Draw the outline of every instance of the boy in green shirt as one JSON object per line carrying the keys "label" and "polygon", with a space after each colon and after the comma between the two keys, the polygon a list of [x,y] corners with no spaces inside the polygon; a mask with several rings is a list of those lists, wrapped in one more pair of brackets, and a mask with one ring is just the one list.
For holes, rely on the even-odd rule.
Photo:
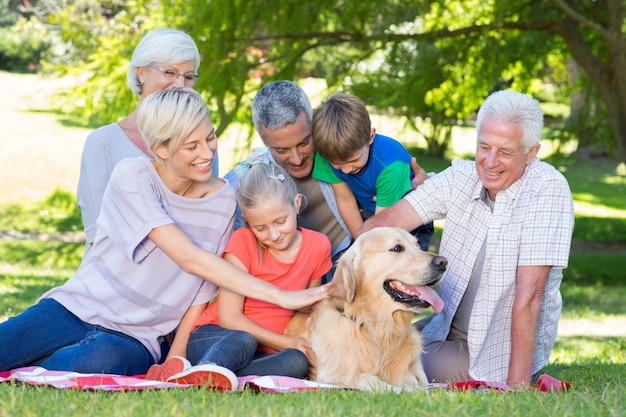
{"label": "boy in green shirt", "polygon": [[[413,174],[410,166],[411,156],[401,143],[389,137],[378,134],[371,126],[369,114],[363,102],[356,96],[345,94],[335,94],[314,110],[312,122],[312,136],[316,152],[313,174],[315,178],[332,184],[340,213],[353,236],[365,220],[395,203],[412,189],[411,181]],[[427,251],[434,231],[433,223],[428,223],[411,232],[416,236],[422,250]]]}

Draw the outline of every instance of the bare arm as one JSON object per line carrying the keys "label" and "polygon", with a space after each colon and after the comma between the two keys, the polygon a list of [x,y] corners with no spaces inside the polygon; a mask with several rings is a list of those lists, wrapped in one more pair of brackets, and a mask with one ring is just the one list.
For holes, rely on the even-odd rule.
{"label": "bare arm", "polygon": [[190,333],[193,326],[197,320],[202,314],[206,308],[207,304],[206,303],[189,307],[189,308],[183,317],[177,330],[173,341],[167,356],[167,358],[174,356],[179,356],[186,357],[186,348]]}
{"label": "bare arm", "polygon": [[227,290],[221,290],[219,297],[219,320],[220,326],[230,329],[244,331],[251,334],[257,340],[259,344],[270,347],[276,350],[281,350],[287,348],[292,347],[292,338],[275,333],[259,325],[243,314],[243,304],[245,298],[240,295]]}
{"label": "bare arm", "polygon": [[[298,348],[299,341],[294,338],[288,337],[274,332],[263,327],[243,314],[245,297],[227,290],[221,289],[219,296],[219,302],[218,309],[220,326],[230,329],[244,331],[251,334],[261,344],[276,350],[282,350],[288,348]],[[245,270],[244,265],[233,255],[227,252],[225,259],[240,268]]]}
{"label": "bare arm", "polygon": [[507,383],[510,387],[529,388],[532,376],[532,367],[534,360],[537,337],[538,322],[541,309],[541,304],[548,275],[551,268],[550,266],[520,266],[517,271],[516,292],[513,307],[511,329],[511,353]]}
{"label": "bare arm", "polygon": [[273,303],[289,309],[298,309],[312,304],[326,296],[323,287],[298,291],[286,291],[254,277],[238,268],[216,255],[194,245],[185,233],[172,223],[164,226],[153,229],[148,237],[178,265],[187,273],[200,277],[215,284],[220,287],[240,294],[244,296],[258,299]]}
{"label": "bare arm", "polygon": [[[307,288],[315,288],[320,287],[322,281],[322,277],[319,277],[319,278],[312,280]],[[307,307],[300,309],[299,309],[295,312],[298,312],[306,314],[311,314],[315,307],[316,306],[307,306]],[[330,290],[331,296],[335,296],[335,294],[332,294],[332,290],[331,292]],[[329,290],[333,287],[328,287]]]}
{"label": "bare arm", "polygon": [[332,188],[335,195],[339,211],[342,218],[353,236],[354,236],[358,229],[363,223],[363,222],[356,199],[347,183],[342,182],[340,183],[332,184]]}
{"label": "bare arm", "polygon": [[361,234],[375,227],[388,226],[399,227],[408,231],[410,231],[423,224],[423,221],[413,208],[410,203],[403,199],[402,199],[364,222],[355,235],[357,237]]}

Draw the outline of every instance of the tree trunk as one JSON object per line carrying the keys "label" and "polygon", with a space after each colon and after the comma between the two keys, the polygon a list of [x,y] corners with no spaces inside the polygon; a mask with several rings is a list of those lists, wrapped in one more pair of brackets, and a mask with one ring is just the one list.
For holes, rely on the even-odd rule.
{"label": "tree trunk", "polygon": [[584,23],[567,18],[555,28],[554,32],[563,38],[573,56],[599,94],[606,108],[608,115],[608,121],[613,129],[617,144],[619,161],[626,162],[626,70],[626,40],[621,30],[625,15],[622,0],[606,0],[609,18],[606,26],[592,28],[605,39],[608,52],[608,57],[601,59],[596,57],[590,48],[581,32],[581,27]]}

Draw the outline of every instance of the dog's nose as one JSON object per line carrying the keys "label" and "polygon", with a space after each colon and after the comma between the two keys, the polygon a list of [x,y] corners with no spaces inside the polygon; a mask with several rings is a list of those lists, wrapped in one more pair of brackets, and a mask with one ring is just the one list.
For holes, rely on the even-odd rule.
{"label": "dog's nose", "polygon": [[447,260],[445,257],[441,256],[436,256],[432,259],[431,263],[437,268],[443,270],[445,270],[447,265]]}

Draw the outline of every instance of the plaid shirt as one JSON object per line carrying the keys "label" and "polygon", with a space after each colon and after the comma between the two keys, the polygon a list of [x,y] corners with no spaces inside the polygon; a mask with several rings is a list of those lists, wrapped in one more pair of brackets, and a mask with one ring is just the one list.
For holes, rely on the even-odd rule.
{"label": "plaid shirt", "polygon": [[516,272],[518,266],[553,266],[549,273],[539,319],[533,373],[537,372],[547,363],[556,337],[562,301],[559,289],[562,279],[562,268],[567,266],[574,220],[572,195],[566,179],[552,166],[535,159],[528,165],[522,178],[498,194],[492,211],[482,199],[484,189],[472,161],[453,161],[452,166],[426,181],[423,185],[405,197],[425,222],[446,218],[439,253],[449,259],[448,268],[438,289],[446,307],[422,331],[423,337],[433,340],[445,340],[449,332],[451,323],[468,284],[474,263],[486,238],[486,251],[482,277],[469,322],[468,345],[470,360],[469,373],[472,378],[479,380],[506,382],[510,360],[512,309],[515,294]]}

